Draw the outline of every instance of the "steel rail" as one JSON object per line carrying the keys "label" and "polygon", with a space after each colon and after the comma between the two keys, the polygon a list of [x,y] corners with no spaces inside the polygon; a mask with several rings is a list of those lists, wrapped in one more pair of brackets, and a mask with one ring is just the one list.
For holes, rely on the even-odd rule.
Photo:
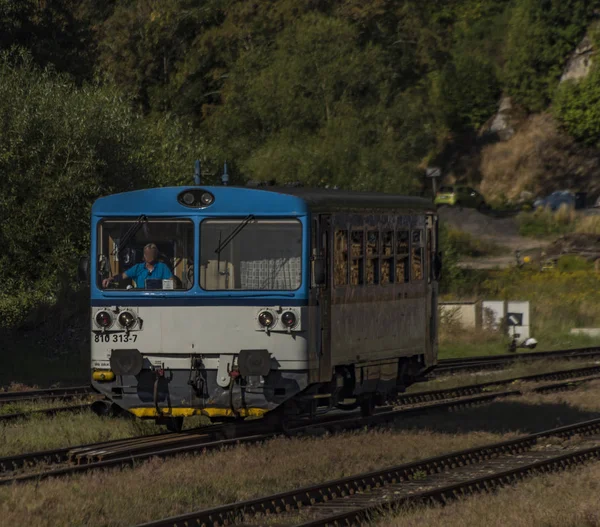
{"label": "steel rail", "polygon": [[[147,438],[134,438],[135,440],[146,439],[137,448],[131,445],[123,449],[117,448],[118,455],[110,452],[111,442],[105,442],[106,448],[98,448],[102,445],[91,445],[93,449],[90,458],[86,459],[87,454],[78,452],[78,448],[62,449],[59,455],[52,451],[36,454],[38,459],[55,459],[63,462],[73,458],[81,464],[34,473],[22,474],[0,480],[0,486],[17,482],[38,481],[49,478],[82,473],[105,468],[132,466],[154,457],[165,458],[179,455],[202,453],[212,450],[235,446],[244,443],[255,443],[274,438],[282,432],[278,429],[266,431],[259,421],[249,423],[257,429],[253,434],[227,439],[216,439],[209,434],[195,438],[189,437],[180,445],[168,444],[168,437],[175,434],[160,434],[160,445],[153,445]],[[409,417],[435,411],[459,409],[488,403],[501,398],[524,395],[523,391],[515,389],[427,404],[390,410],[385,409],[369,417],[347,417],[342,414],[320,420],[286,430],[287,435],[292,436],[308,432],[314,429],[327,429],[332,431],[347,430],[386,423],[402,417]],[[573,388],[590,381],[600,379],[600,375],[536,387],[531,392],[544,393]],[[11,466],[25,467],[31,464],[27,454],[0,459],[0,470],[9,471]],[[119,441],[119,448],[130,440]],[[240,431],[253,430],[248,427],[242,427]]]}
{"label": "steel rail", "polygon": [[554,380],[559,380],[594,375],[600,373],[600,365],[567,370],[563,370],[539,374],[535,374],[488,382],[455,387],[409,393],[398,396],[394,399],[394,404],[415,404],[458,397],[473,395],[484,392],[492,387],[507,385],[517,382],[540,382]]}
{"label": "steel rail", "polygon": [[77,386],[77,387],[45,389],[41,390],[14,391],[0,392],[0,405],[2,404],[43,399],[65,399],[94,394],[96,393],[91,386]]}
{"label": "steel rail", "polygon": [[[433,500],[443,503],[455,497],[478,491],[488,490],[518,480],[532,473],[563,469],[569,466],[600,458],[600,418],[528,435],[515,439],[450,453],[275,494],[141,524],[137,527],[216,527],[241,522],[248,527],[261,524],[261,520],[266,517],[272,525],[275,518],[287,524],[294,520],[297,527],[349,526],[394,507],[410,504],[429,503]],[[533,451],[540,441],[552,437],[569,439],[575,436],[593,438],[593,444],[567,451],[563,447]]]}
{"label": "steel rail", "polygon": [[448,373],[462,371],[501,368],[513,363],[520,361],[526,362],[530,361],[568,359],[580,359],[591,358],[600,356],[600,347],[589,347],[564,350],[560,350],[541,352],[535,352],[517,353],[487,356],[480,356],[456,359],[445,359],[439,360],[437,365],[433,371],[434,374],[438,373]]}

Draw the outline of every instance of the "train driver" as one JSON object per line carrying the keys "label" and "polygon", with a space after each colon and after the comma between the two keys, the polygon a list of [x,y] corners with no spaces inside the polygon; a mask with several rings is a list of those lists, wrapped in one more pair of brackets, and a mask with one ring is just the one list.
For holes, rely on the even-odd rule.
{"label": "train driver", "polygon": [[144,262],[140,263],[134,265],[119,276],[117,275],[107,278],[102,281],[102,285],[105,289],[112,282],[121,278],[125,279],[129,278],[135,281],[136,288],[145,288],[145,283],[146,279],[158,279],[163,280],[172,278],[173,276],[168,266],[163,263],[158,261],[159,252],[157,246],[153,243],[149,243],[144,248],[143,252]]}

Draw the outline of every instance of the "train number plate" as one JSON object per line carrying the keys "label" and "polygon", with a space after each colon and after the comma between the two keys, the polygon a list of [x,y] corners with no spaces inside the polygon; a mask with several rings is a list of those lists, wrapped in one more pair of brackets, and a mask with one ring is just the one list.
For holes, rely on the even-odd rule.
{"label": "train number plate", "polygon": [[137,338],[136,334],[127,335],[123,334],[115,334],[111,335],[107,334],[96,334],[93,341],[97,343],[102,342],[108,343],[111,342],[119,342],[121,343],[136,342]]}

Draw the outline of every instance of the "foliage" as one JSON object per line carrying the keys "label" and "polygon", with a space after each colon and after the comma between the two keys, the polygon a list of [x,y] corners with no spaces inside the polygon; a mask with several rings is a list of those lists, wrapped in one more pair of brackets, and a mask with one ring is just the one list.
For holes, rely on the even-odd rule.
{"label": "foliage", "polygon": [[539,208],[532,212],[522,212],[516,217],[519,227],[519,233],[524,236],[545,236],[559,234],[564,234],[575,231],[577,227],[578,217],[576,213],[573,209],[563,205],[557,211],[553,211],[549,208]]}
{"label": "foliage", "polygon": [[556,269],[560,272],[567,273],[579,271],[590,271],[594,270],[594,264],[591,262],[583,258],[576,255],[563,255],[558,258]]}
{"label": "foliage", "polygon": [[485,281],[482,285],[482,290],[488,299],[527,300],[531,301],[531,316],[534,332],[543,332],[554,333],[576,327],[594,327],[600,316],[600,274],[587,270],[562,271],[558,269],[540,272],[532,269],[513,269],[508,269]]}
{"label": "foliage", "polygon": [[467,270],[460,268],[458,264],[461,258],[465,256],[471,256],[477,249],[477,245],[469,235],[449,228],[445,223],[441,222],[439,228],[439,244],[443,260],[443,268],[440,289],[441,293],[446,295],[463,296],[477,296],[482,279],[483,273],[476,270]]}
{"label": "foliage", "polygon": [[593,146],[598,146],[600,135],[600,68],[594,66],[589,75],[582,80],[570,80],[562,84],[557,91],[553,103],[553,113],[568,133],[584,143]]}
{"label": "foliage", "polygon": [[492,242],[478,238],[466,232],[451,228],[446,228],[447,243],[456,250],[457,254],[463,257],[476,257],[496,255],[506,252],[503,248]]}
{"label": "foliage", "polygon": [[532,111],[541,111],[551,99],[566,60],[584,34],[587,23],[590,18],[594,2],[587,0],[517,0],[513,9],[506,41],[506,62],[504,68],[504,83],[509,93],[520,103]]}
{"label": "foliage", "polygon": [[387,90],[386,79],[392,73],[384,63],[379,47],[369,46],[362,50],[357,49],[358,32],[350,24],[320,15],[308,14],[280,35],[271,49],[261,54],[245,53],[236,61],[223,95],[225,104],[215,110],[208,120],[209,135],[217,140],[219,157],[240,160],[239,166],[245,174],[260,179],[299,180],[308,185],[336,185],[347,188],[378,190],[415,191],[416,186],[414,165],[426,152],[433,137],[420,123],[421,116],[411,104],[416,98],[412,93],[394,98]]}
{"label": "foliage", "polygon": [[[31,303],[45,298],[50,302],[54,301],[58,290],[72,279],[78,256],[87,252],[89,241],[89,215],[92,202],[101,195],[164,183],[181,181],[185,168],[192,176],[193,144],[186,130],[165,120],[153,125],[133,113],[127,100],[111,87],[84,86],[77,89],[70,80],[51,71],[36,68],[28,55],[4,56],[0,60],[0,178],[0,243],[3,249],[0,259],[0,268],[3,278],[2,302],[8,313],[17,313]],[[176,158],[171,154],[185,135],[185,145]],[[18,300],[5,298],[19,292],[24,295]],[[14,319],[7,317],[7,324]]]}
{"label": "foliage", "polygon": [[[98,0],[0,1],[0,50],[11,54],[0,61],[0,173],[0,242],[4,250],[0,257],[4,280],[1,302],[13,324],[27,306],[56,300],[58,292],[73,274],[76,256],[87,249],[89,206],[98,195],[152,185],[180,184],[190,179],[196,157],[211,173],[227,159],[234,183],[250,178],[300,182],[311,185],[422,194],[424,167],[442,157],[449,145],[472,136],[494,114],[500,93],[505,92],[532,110],[540,109],[551,99],[562,64],[585,30],[593,3],[588,0],[372,0],[323,0],[252,2],[241,0],[127,0],[104,2]],[[595,75],[581,84],[561,86],[556,97],[556,114],[568,131],[580,139],[594,145],[599,123]],[[459,253],[480,251],[468,241],[446,234],[444,289],[464,292],[478,287],[476,274],[465,274],[456,264]],[[533,233],[557,228],[542,218],[523,225]]]}
{"label": "foliage", "polygon": [[58,71],[73,74],[78,80],[89,79],[93,72],[93,65],[95,54],[95,48],[92,43],[92,28],[88,18],[94,11],[98,14],[106,12],[106,8],[99,10],[95,6],[95,0],[60,0],[48,2],[41,2],[37,0],[0,0],[0,51],[18,47],[27,48],[37,64],[44,66],[51,64]]}

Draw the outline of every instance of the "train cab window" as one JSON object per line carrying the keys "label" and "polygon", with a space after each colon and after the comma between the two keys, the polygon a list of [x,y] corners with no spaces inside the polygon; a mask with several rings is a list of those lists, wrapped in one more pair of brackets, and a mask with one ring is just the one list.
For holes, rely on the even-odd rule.
{"label": "train cab window", "polygon": [[296,219],[267,220],[250,217],[231,219],[209,219],[202,221],[200,228],[200,286],[206,290],[296,290],[301,286],[302,272],[302,224]]}
{"label": "train cab window", "polygon": [[396,283],[407,283],[409,279],[409,232],[402,230],[396,232],[396,271],[395,273]]}
{"label": "train cab window", "polygon": [[351,254],[350,285],[364,285],[364,231],[351,231]]}
{"label": "train cab window", "polygon": [[366,236],[366,283],[371,285],[379,283],[380,276],[379,263],[379,231],[367,231]]}
{"label": "train cab window", "polygon": [[334,282],[335,286],[344,286],[348,284],[348,230],[336,230],[335,233],[334,262]]}
{"label": "train cab window", "polygon": [[139,218],[105,219],[98,223],[97,242],[97,287],[106,290],[137,290],[141,289],[186,290],[194,286],[194,225],[191,220],[180,218],[148,218],[144,216]]}
{"label": "train cab window", "polygon": [[385,285],[390,284],[394,282],[394,252],[393,245],[394,235],[393,231],[384,231],[382,234],[381,265],[380,284]]}
{"label": "train cab window", "polygon": [[423,230],[413,230],[412,233],[411,248],[412,276],[412,280],[418,281],[423,279],[423,264],[424,266],[423,255],[424,250],[423,245]]}

